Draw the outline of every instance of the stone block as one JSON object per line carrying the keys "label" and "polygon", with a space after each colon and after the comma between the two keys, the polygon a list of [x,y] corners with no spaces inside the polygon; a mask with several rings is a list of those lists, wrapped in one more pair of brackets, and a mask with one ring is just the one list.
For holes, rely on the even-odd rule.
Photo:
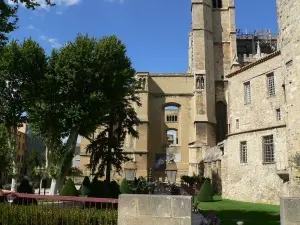
{"label": "stone block", "polygon": [[156,225],[181,225],[182,223],[181,224],[181,219],[167,218],[155,218],[154,223]]}
{"label": "stone block", "polygon": [[155,225],[156,223],[155,224],[155,220],[156,219],[152,218],[146,216],[144,217],[128,217],[118,218],[118,225]]}
{"label": "stone block", "polygon": [[172,210],[172,217],[175,218],[191,218],[192,206],[192,197],[190,196],[172,196],[171,206]]}
{"label": "stone block", "polygon": [[294,198],[286,197],[282,197],[280,201],[280,209],[281,225],[300,225],[300,198]]}
{"label": "stone block", "polygon": [[119,196],[118,211],[118,216],[121,217],[136,217],[137,215],[137,197],[136,199],[135,195],[129,195],[125,194]]}
{"label": "stone block", "polygon": [[162,197],[161,195],[139,195],[137,199],[137,210],[138,216],[143,216],[162,217],[171,217],[171,196],[166,196]]}

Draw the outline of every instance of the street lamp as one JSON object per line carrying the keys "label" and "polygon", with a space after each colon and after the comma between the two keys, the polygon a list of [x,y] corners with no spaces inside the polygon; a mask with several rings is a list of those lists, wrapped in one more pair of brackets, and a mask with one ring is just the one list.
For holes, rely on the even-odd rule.
{"label": "street lamp", "polygon": [[176,177],[178,169],[177,168],[176,164],[172,159],[167,165],[165,171],[167,175],[168,182],[172,184],[175,184],[176,182]]}
{"label": "street lamp", "polygon": [[126,180],[130,181],[134,181],[136,174],[136,170],[137,170],[135,162],[129,161],[131,162],[128,162],[126,163],[124,168],[125,174],[125,176]]}

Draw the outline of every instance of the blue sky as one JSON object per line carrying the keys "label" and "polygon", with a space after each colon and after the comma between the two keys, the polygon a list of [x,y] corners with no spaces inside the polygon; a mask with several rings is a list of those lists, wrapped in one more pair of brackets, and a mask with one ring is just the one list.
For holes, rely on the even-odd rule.
{"label": "blue sky", "polygon": [[[191,0],[152,0],[148,1],[144,0],[55,0],[58,4],[50,9],[43,7],[34,11],[28,10],[20,7],[19,14],[20,20],[19,25],[19,29],[11,34],[11,38],[17,38],[21,40],[25,37],[30,37],[39,42],[49,54],[53,46],[57,47],[66,42],[74,39],[79,32],[83,33],[87,33],[92,36],[99,37],[115,34],[126,44],[128,50],[128,54],[132,61],[136,71],[162,72],[185,72],[188,66],[188,32],[190,31],[191,19],[190,4]],[[236,16],[237,28],[258,29],[270,28],[273,32],[277,32],[276,11],[276,0],[251,0],[251,2],[243,0],[235,0],[236,8]]]}

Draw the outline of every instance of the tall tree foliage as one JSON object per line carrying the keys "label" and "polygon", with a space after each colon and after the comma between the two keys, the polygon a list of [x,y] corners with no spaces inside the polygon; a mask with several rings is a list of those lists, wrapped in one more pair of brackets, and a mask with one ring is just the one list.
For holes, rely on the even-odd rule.
{"label": "tall tree foliage", "polygon": [[[11,0],[9,5],[8,0],[0,0],[0,49],[5,45],[8,39],[7,34],[17,29],[18,16],[17,15],[18,7],[20,3],[25,5],[27,9],[34,9],[41,5],[37,2],[39,1],[29,0]],[[54,4],[51,3],[50,0],[44,0],[47,5],[53,6]],[[15,4],[10,4],[13,3]]]}
{"label": "tall tree foliage", "polygon": [[[30,121],[35,129],[44,139],[48,148],[49,158],[49,167],[53,169],[51,191],[53,193],[60,189],[64,177],[68,172],[72,164],[72,159],[75,152],[76,142],[78,135],[87,137],[96,130],[98,126],[105,123],[104,119],[110,113],[110,109],[124,97],[128,89],[135,73],[132,67],[129,59],[126,55],[126,47],[121,41],[114,36],[104,37],[101,39],[92,38],[79,34],[74,42],[69,42],[60,49],[53,51],[49,60],[48,73],[44,81],[39,85],[42,87],[40,96],[32,105],[28,112]],[[67,137],[67,142],[62,144],[61,140]],[[119,78],[116,74],[120,74]]]}
{"label": "tall tree foliage", "polygon": [[[26,102],[31,102],[30,95],[31,89],[39,78],[41,76],[45,73],[46,65],[46,57],[44,51],[37,43],[30,39],[20,44],[16,41],[12,41],[9,45],[5,46],[1,55],[0,56],[0,124],[5,128],[7,136],[8,147],[11,151],[12,157],[14,158],[16,150],[17,132],[18,127],[24,122],[26,118],[23,114],[26,107]],[[16,186],[16,179],[13,177],[12,184],[12,190],[15,190]],[[16,167],[13,161],[13,173],[16,173]]]}
{"label": "tall tree foliage", "polygon": [[93,174],[96,174],[101,177],[106,176],[106,181],[110,183],[111,171],[113,167],[118,174],[122,169],[121,164],[129,160],[130,160],[123,151],[124,144],[127,133],[134,138],[138,138],[138,133],[136,129],[140,122],[134,109],[132,104],[136,104],[140,105],[139,99],[135,92],[135,87],[134,85],[128,90],[132,90],[127,94],[131,94],[130,98],[123,98],[115,107],[111,109],[109,115],[106,116],[102,128],[97,136],[87,147],[87,153],[90,153],[90,162],[89,166]]}
{"label": "tall tree foliage", "polygon": [[12,156],[13,156],[12,151],[9,147],[8,144],[7,140],[8,136],[5,128],[1,123],[0,126],[0,173],[2,172],[7,173],[11,173],[13,159]]}

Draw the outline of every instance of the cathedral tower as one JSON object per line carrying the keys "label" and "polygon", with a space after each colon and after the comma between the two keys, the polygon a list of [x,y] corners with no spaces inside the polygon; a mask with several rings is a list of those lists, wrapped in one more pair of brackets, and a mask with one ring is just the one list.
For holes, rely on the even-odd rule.
{"label": "cathedral tower", "polygon": [[224,76],[230,72],[236,56],[236,37],[234,0],[192,0],[192,31],[190,32],[189,67],[189,72],[194,75],[194,107],[195,141],[202,146],[214,146],[216,143],[216,108],[215,110],[216,101],[222,101],[226,105],[224,82]]}

